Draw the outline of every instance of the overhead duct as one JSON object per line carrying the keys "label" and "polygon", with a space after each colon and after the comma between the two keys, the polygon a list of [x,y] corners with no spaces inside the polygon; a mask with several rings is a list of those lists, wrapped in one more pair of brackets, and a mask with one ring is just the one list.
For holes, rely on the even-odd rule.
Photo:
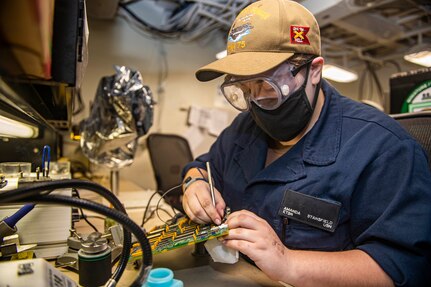
{"label": "overhead duct", "polygon": [[390,45],[391,40],[400,37],[404,32],[401,26],[386,18],[380,15],[372,13],[364,13],[360,14],[354,14],[339,20],[335,20],[332,24],[347,31],[361,36],[369,41],[374,42],[385,45]]}
{"label": "overhead duct", "polygon": [[323,28],[328,25],[334,22],[350,16],[376,7],[380,5],[387,4],[395,0],[329,0],[323,1],[309,0],[305,0],[300,3],[312,12],[318,22],[320,27]]}

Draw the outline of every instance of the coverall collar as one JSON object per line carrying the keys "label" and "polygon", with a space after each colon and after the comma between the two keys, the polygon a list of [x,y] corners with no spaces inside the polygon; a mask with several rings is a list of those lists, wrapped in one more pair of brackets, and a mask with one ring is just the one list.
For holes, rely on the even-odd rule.
{"label": "coverall collar", "polygon": [[304,161],[310,164],[323,166],[331,164],[335,162],[340,148],[342,124],[342,108],[339,102],[339,97],[333,97],[337,92],[328,82],[322,79],[322,89],[325,96],[325,102],[318,120],[312,129],[304,138],[305,141],[303,155]]}

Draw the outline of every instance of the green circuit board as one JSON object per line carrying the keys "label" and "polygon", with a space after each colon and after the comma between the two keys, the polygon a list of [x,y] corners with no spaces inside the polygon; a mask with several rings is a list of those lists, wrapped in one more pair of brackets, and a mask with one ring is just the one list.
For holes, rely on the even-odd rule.
{"label": "green circuit board", "polygon": [[[187,217],[182,217],[173,224],[167,224],[156,226],[147,233],[147,237],[150,243],[153,255],[161,253],[189,245],[191,245],[211,239],[226,235],[228,234],[228,228],[227,224],[222,224],[218,226],[213,224],[198,224],[192,221]],[[142,252],[139,244],[134,244],[131,251],[131,260],[141,258]]]}

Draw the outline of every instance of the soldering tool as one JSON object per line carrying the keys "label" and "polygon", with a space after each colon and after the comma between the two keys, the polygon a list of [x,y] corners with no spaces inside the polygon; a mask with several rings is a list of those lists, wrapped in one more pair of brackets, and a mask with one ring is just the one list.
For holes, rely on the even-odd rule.
{"label": "soldering tool", "polygon": [[215,199],[214,188],[211,172],[210,163],[208,162],[206,162],[206,166],[208,175],[208,181],[210,189],[211,197],[213,206],[215,207],[216,205]]}

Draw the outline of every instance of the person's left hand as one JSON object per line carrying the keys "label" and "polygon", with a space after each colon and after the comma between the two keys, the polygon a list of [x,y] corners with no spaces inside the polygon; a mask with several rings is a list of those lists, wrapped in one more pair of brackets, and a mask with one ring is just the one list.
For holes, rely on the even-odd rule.
{"label": "person's left hand", "polygon": [[287,259],[287,253],[288,249],[282,243],[277,235],[268,222],[249,211],[245,210],[241,210],[230,214],[226,222],[229,228],[229,234],[223,238],[223,244],[228,247],[232,248],[246,255],[255,262],[260,269],[273,280],[280,280],[283,274],[283,269],[288,264]]}

